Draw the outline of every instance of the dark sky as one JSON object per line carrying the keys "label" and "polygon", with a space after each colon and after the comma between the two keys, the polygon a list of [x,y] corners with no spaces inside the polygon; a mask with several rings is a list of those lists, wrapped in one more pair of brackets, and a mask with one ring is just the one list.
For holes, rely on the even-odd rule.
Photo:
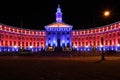
{"label": "dark sky", "polygon": [[[24,1],[26,0],[22,1],[17,0],[12,2],[11,0],[10,1],[2,2],[0,6],[0,23],[1,23],[13,26],[20,27],[21,19],[22,16],[22,20],[23,24],[22,23],[23,28],[31,29],[35,29],[44,30],[44,26],[49,24],[55,22],[55,15],[56,9],[58,4],[60,4],[63,14],[63,21],[68,24],[73,25],[73,29],[84,29],[88,28],[97,27],[108,24],[118,21],[120,21],[120,0],[48,0],[30,1],[30,0],[26,2]],[[105,18],[103,15],[103,11],[105,10],[109,10],[111,11],[111,15],[110,16]]]}

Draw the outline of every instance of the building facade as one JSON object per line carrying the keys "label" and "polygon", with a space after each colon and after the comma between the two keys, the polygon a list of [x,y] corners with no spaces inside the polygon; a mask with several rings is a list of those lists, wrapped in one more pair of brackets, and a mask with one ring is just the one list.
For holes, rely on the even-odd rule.
{"label": "building facade", "polygon": [[4,24],[0,24],[0,52],[16,52],[20,50],[20,49],[24,49],[29,50],[35,52],[37,52],[43,50],[47,50],[48,47],[54,47],[52,48],[58,47],[74,49],[78,51],[89,51],[95,48],[100,51],[102,47],[107,51],[111,50],[120,51],[120,22],[117,22],[107,25],[95,28],[78,30],[72,30],[73,26],[68,24],[64,23],[62,19],[62,14],[60,6],[58,6],[56,14],[56,22],[53,23],[45,26],[45,30],[32,30],[20,28],[12,27],[14,26],[9,26]]}

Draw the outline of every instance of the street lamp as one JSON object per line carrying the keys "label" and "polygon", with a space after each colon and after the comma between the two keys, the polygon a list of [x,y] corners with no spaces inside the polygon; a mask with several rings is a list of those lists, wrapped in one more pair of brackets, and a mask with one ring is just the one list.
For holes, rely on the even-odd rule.
{"label": "street lamp", "polygon": [[[104,38],[102,33],[101,39],[101,43],[102,47],[101,48],[102,53],[101,54],[101,60],[105,60],[104,49]],[[104,16],[107,17],[110,15],[110,11],[106,10],[105,12],[104,10]]]}
{"label": "street lamp", "polygon": [[107,17],[110,15],[110,11],[106,10],[108,11],[104,11],[104,16]]}

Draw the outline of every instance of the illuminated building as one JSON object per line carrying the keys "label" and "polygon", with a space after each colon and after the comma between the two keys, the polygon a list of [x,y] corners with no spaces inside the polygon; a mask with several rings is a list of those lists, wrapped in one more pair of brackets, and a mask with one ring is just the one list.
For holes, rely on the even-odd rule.
{"label": "illuminated building", "polygon": [[47,35],[46,40],[46,47],[52,46],[53,47],[63,47],[63,48],[67,47],[71,47],[72,45],[71,36],[72,30],[72,26],[67,24],[62,21],[62,13],[60,7],[61,6],[58,6],[56,14],[56,22],[53,23],[46,26],[45,25],[46,33],[46,37]]}
{"label": "illuminated building", "polygon": [[[71,49],[75,49],[79,51],[89,51],[95,48],[100,51],[101,51],[101,48],[104,47],[104,50],[111,50],[120,51],[120,22],[117,22],[107,25],[95,28],[78,30],[72,30],[73,26],[71,25],[69,25],[63,22],[62,18],[62,14],[60,6],[58,6],[56,14],[56,22],[53,23],[45,26],[45,30],[33,30],[17,28],[15,27],[2,24],[0,24],[0,52],[16,52],[20,50],[21,49],[25,49],[30,50],[34,52],[40,51],[42,50],[46,50],[49,46],[54,48],[56,47],[60,47],[64,48],[68,47]],[[103,45],[101,43],[101,38],[103,38]]]}

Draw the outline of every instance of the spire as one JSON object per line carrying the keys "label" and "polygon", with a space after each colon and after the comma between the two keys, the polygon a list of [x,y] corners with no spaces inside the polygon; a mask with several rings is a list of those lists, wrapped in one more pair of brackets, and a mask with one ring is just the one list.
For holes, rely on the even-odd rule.
{"label": "spire", "polygon": [[56,22],[62,22],[62,14],[61,9],[59,4],[57,9],[56,16]]}

